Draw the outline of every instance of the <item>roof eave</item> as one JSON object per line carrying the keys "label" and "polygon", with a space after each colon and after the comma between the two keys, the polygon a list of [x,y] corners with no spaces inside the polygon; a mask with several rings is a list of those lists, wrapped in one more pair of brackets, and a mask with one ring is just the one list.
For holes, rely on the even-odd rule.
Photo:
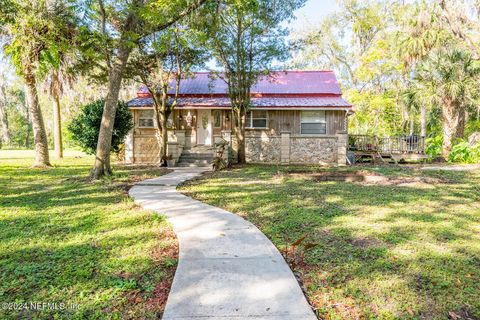
{"label": "roof eave", "polygon": [[[353,107],[351,106],[311,106],[313,107],[305,106],[255,106],[251,109],[274,110],[338,110],[353,111]],[[211,106],[194,105],[190,106],[177,106],[175,109],[183,110],[188,109],[206,109],[204,110],[219,109],[229,110],[232,108],[229,106]],[[132,110],[153,109],[153,106],[129,106],[128,109]]]}

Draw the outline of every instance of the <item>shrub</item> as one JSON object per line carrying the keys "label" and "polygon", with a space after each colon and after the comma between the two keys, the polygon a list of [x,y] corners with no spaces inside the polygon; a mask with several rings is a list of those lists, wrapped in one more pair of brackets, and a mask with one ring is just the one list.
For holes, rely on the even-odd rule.
{"label": "shrub", "polygon": [[466,141],[461,141],[453,146],[448,158],[449,162],[472,163],[480,163],[480,144],[476,144],[472,146]]}
{"label": "shrub", "polygon": [[[82,107],[82,109],[78,116],[74,118],[68,126],[68,129],[71,133],[72,139],[78,143],[82,149],[84,151],[88,154],[94,154],[96,150],[100,127],[104,104],[104,100],[97,100]],[[119,101],[114,122],[111,151],[114,152],[119,152],[121,144],[122,144],[126,135],[133,127],[133,121],[132,116],[126,104]]]}
{"label": "shrub", "polygon": [[425,152],[430,160],[431,160],[441,155],[442,151],[442,144],[443,140],[442,136],[434,136],[436,137],[427,138],[425,142]]}

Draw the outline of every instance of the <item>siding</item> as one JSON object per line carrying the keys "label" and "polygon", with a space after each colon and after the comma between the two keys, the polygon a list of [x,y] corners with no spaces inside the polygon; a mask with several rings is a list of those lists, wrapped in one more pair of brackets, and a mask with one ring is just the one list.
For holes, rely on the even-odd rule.
{"label": "siding", "polygon": [[[254,131],[255,132],[274,135],[278,135],[283,131],[287,131],[293,134],[300,134],[301,110],[268,110],[268,129],[264,130],[258,129],[247,129],[248,132]],[[328,135],[333,135],[340,131],[345,131],[345,111],[339,110],[326,110],[327,132]],[[173,119],[176,127],[186,129],[186,135],[194,135],[195,128],[196,110],[190,110],[190,114],[194,117],[190,126],[187,125],[186,118],[188,110],[174,110],[173,115]],[[220,135],[222,130],[231,130],[232,126],[232,115],[230,111],[225,110],[221,110],[222,118],[222,123],[221,128],[213,128],[213,135]],[[136,127],[138,124],[138,112],[134,112]],[[182,121],[178,120],[180,115],[182,115],[183,119]],[[229,114],[229,121],[226,120],[226,115]]]}
{"label": "siding", "polygon": [[[301,114],[301,110],[270,110],[268,113],[268,129],[264,130],[250,129],[247,130],[247,134],[252,134],[253,132],[258,133],[274,135],[279,135],[283,131],[291,132],[292,135],[300,135]],[[327,135],[334,135],[339,131],[345,131],[345,111],[339,110],[327,110],[326,113],[327,131]]]}

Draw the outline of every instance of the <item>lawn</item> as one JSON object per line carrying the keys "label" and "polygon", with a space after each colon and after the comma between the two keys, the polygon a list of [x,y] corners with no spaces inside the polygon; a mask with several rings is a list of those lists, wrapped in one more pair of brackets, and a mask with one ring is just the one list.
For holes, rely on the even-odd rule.
{"label": "lawn", "polygon": [[53,161],[54,168],[44,169],[33,169],[29,167],[33,160],[31,151],[0,151],[0,319],[121,319],[160,318],[176,266],[177,252],[177,242],[170,226],[164,218],[136,206],[125,191],[135,181],[165,173],[163,169],[152,167],[136,167],[116,165],[114,177],[97,182],[90,182],[86,178],[93,163],[93,157],[77,152],[67,152],[64,160]]}
{"label": "lawn", "polygon": [[[452,172],[391,167],[378,167],[327,169],[308,167],[257,166],[252,165],[219,172],[188,183],[181,188],[183,192],[200,200],[235,212],[256,224],[284,254],[295,272],[300,276],[308,298],[321,319],[480,319],[480,170]],[[358,173],[383,179],[364,182],[326,181],[322,178],[325,172],[340,174],[362,170]]]}

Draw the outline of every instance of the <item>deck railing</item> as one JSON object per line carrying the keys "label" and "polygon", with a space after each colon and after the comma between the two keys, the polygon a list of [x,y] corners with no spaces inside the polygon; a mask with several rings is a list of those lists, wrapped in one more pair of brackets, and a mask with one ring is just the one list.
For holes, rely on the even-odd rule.
{"label": "deck railing", "polygon": [[380,137],[373,135],[349,135],[349,151],[371,152],[399,154],[424,154],[425,146],[425,137],[413,135],[407,136],[402,136]]}

